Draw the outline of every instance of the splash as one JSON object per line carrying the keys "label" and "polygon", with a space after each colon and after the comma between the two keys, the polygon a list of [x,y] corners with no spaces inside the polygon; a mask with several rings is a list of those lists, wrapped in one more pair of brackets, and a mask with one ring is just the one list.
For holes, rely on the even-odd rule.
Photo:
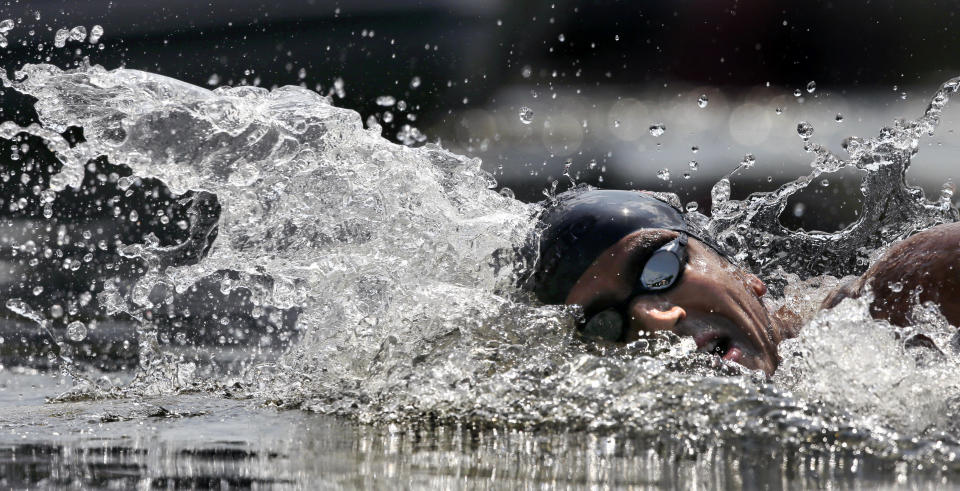
{"label": "splash", "polygon": [[[862,273],[887,246],[916,232],[939,224],[957,221],[958,213],[952,202],[953,188],[947,185],[935,202],[927,200],[921,188],[908,185],[905,177],[913,156],[918,152],[920,139],[934,134],[943,109],[960,86],[960,78],[954,78],[942,84],[933,97],[923,115],[918,120],[897,120],[893,126],[883,128],[878,137],[869,139],[850,137],[842,143],[850,158],[842,159],[820,145],[809,140],[813,128],[797,130],[805,137],[804,149],[814,155],[811,173],[770,192],[753,193],[742,201],[730,199],[730,178],[742,168],[749,167],[744,163],[713,186],[711,215],[708,226],[732,255],[744,261],[763,278],[782,285],[782,272],[793,273],[806,277],[827,274],[838,276]],[[846,168],[853,168],[861,172],[862,209],[856,222],[836,233],[820,233],[788,230],[779,220],[789,198],[824,174],[836,172]]]}
{"label": "splash", "polygon": [[[430,144],[414,149],[381,139],[376,128],[365,130],[357,113],[332,106],[328,99],[301,87],[204,89],[147,72],[86,66],[66,72],[50,65],[26,65],[4,84],[34,98],[41,125],[1,124],[0,136],[9,140],[26,133],[42,140],[62,165],[42,192],[44,203],[55,204],[62,194],[82,187],[91,162],[105,160],[134,172],[114,183],[122,189],[137,180],[159,179],[177,196],[185,218],[181,241],[166,244],[155,236],[119,245],[118,255],[140,267],[129,289],[108,281],[93,294],[107,315],[131,317],[136,323],[139,361],[134,380],[122,388],[124,396],[202,390],[255,397],[265,402],[348,416],[367,422],[429,420],[645,434],[694,442],[743,436],[830,447],[881,449],[901,458],[907,450],[935,448],[938,461],[951,461],[939,441],[915,439],[930,427],[948,432],[957,362],[940,370],[914,360],[892,330],[871,321],[863,304],[848,303],[815,319],[790,349],[783,372],[773,381],[697,352],[690,340],[654,336],[622,348],[591,344],[574,336],[575,308],[532,305],[513,285],[522,265],[512,261],[512,252],[532,232],[536,208],[492,191],[497,182],[474,161]],[[841,160],[813,142],[807,147],[815,156],[813,173],[774,191],[731,201],[729,175],[714,186],[712,218],[700,217],[740,258],[790,293],[790,279],[828,273],[839,276],[863,270],[880,247],[915,230],[957,218],[949,198],[930,203],[903,179],[919,138],[932,132],[957,81],[943,85],[920,120],[899,122],[874,139],[848,141],[849,160]],[[157,317],[204,284],[223,296],[244,291],[254,318],[281,311],[297,312],[296,322],[284,327],[293,341],[277,354],[253,342],[230,365],[211,368],[185,361],[167,338],[179,339],[196,327],[188,321],[165,334]],[[835,235],[787,231],[777,220],[789,197],[821,175],[851,166],[863,171],[864,211],[857,223]],[[855,381],[863,391],[884,390],[888,397],[859,396],[843,390]],[[823,284],[799,288],[790,301],[819,292]],[[850,375],[866,370],[882,374],[868,383]],[[61,136],[82,127],[82,142]],[[236,337],[255,337],[238,325]]]}

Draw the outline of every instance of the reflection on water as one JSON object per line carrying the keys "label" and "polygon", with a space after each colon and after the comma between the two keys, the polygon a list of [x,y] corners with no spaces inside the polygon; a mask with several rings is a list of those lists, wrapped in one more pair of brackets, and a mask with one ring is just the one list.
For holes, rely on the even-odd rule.
{"label": "reflection on water", "polygon": [[43,404],[43,398],[68,388],[67,382],[42,375],[5,373],[0,382],[4,409],[0,414],[0,483],[3,487],[76,486],[112,488],[227,487],[354,487],[377,488],[403,486],[434,489],[493,486],[515,488],[594,485],[712,489],[773,487],[867,487],[882,483],[928,488],[958,478],[958,467],[925,468],[919,462],[910,465],[879,455],[836,448],[827,452],[784,443],[776,434],[762,440],[731,437],[719,442],[678,444],[667,438],[651,439],[624,435],[511,430],[498,427],[413,425],[404,427],[356,425],[342,419],[295,410],[279,410],[248,400],[230,399],[229,395],[193,394],[152,398]]}

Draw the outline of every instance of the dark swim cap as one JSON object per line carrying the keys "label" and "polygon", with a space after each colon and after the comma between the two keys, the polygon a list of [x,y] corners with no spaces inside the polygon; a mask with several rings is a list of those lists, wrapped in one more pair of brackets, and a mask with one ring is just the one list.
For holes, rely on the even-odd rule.
{"label": "dark swim cap", "polygon": [[634,191],[575,188],[559,195],[547,206],[540,218],[542,234],[539,243],[539,256],[531,279],[533,291],[542,302],[550,304],[563,304],[569,292],[583,273],[601,253],[616,243],[625,236],[640,229],[662,229],[686,233],[714,247],[713,241],[703,239],[708,236],[702,229],[689,222],[679,209],[649,193]]}

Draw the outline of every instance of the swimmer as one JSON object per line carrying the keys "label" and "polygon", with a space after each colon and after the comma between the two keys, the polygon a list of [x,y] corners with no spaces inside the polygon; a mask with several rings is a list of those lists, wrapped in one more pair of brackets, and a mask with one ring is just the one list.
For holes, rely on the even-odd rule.
{"label": "swimmer", "polygon": [[[798,316],[784,308],[772,313],[761,299],[768,289],[760,279],[726,257],[710,236],[678,209],[648,192],[576,188],[558,196],[542,213],[538,260],[526,284],[543,303],[581,305],[584,315],[579,331],[586,337],[627,344],[650,332],[665,331],[695,339],[698,350],[712,353],[724,359],[772,375],[779,362],[777,347],[782,340],[795,336],[801,324]],[[907,316],[915,300],[937,302],[950,324],[960,326],[960,224],[949,224],[928,229],[894,245],[865,274],[828,295],[822,306],[828,309],[848,297],[858,297],[871,288],[875,296],[871,309],[873,316],[898,325],[908,325]],[[877,287],[898,282],[898,288]]]}

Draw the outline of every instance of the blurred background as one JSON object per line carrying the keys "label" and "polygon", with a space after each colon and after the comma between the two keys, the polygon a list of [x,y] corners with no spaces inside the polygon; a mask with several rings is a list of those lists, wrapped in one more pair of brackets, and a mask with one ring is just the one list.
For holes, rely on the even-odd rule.
{"label": "blurred background", "polygon": [[[811,155],[804,153],[796,128],[802,120],[814,126],[813,140],[840,153],[842,139],[850,135],[873,136],[896,118],[919,116],[937,85],[960,73],[960,57],[956,56],[959,2],[694,0],[663,2],[608,1],[316,0],[263,2],[259,0],[132,2],[31,0],[10,3],[3,16],[16,21],[3,56],[7,68],[39,58],[63,66],[85,57],[108,68],[123,66],[164,74],[202,86],[299,84],[331,96],[336,105],[353,109],[381,125],[386,138],[413,145],[436,141],[456,152],[476,157],[522,200],[538,200],[554,180],[566,186],[565,165],[574,179],[604,186],[671,190],[707,211],[710,185],[752,153],[757,165],[732,181],[734,197],[780,184],[808,171]],[[910,178],[934,192],[951,174],[957,147],[952,121],[922,150]],[[820,189],[808,190],[804,221],[785,215],[787,225],[829,228],[848,223],[854,209],[836,198],[829,210],[819,210],[824,197],[850,194],[842,172]],[[57,29],[103,27],[99,43],[69,42],[62,49],[54,46]]]}
{"label": "blurred background", "polygon": [[[504,192],[526,201],[542,200],[546,189],[563,190],[576,180],[604,187],[671,191],[708,214],[710,185],[748,159],[756,164],[732,179],[734,199],[775,187],[809,172],[813,155],[805,152],[797,128],[802,121],[813,126],[812,140],[845,157],[840,143],[848,136],[874,136],[897,118],[917,118],[940,83],[960,74],[957,51],[960,2],[691,0],[671,1],[390,0],[210,1],[9,0],[0,10],[0,58],[8,73],[27,62],[46,62],[67,68],[88,59],[107,68],[125,67],[155,72],[205,87],[301,85],[331,97],[335,105],[356,110],[369,125],[379,124],[385,137],[405,146],[436,142],[453,151],[481,159]],[[23,166],[29,159],[50,160],[36,141],[29,151],[0,152],[0,164],[6,166],[0,186],[0,222],[7,227],[0,279],[8,297],[30,297],[60,327],[94,309],[103,277],[135,279],[138,266],[117,261],[115,245],[141,242],[152,232],[165,244],[182,243],[186,234],[175,226],[190,206],[155,180],[137,181],[125,191],[115,184],[130,171],[101,161],[89,168],[84,191],[57,201],[50,219],[35,187],[57,166]],[[832,173],[795,197],[781,218],[787,227],[834,231],[856,219],[860,182],[855,170]],[[939,133],[923,142],[907,178],[932,194],[955,175],[960,146],[956,103],[947,109]],[[245,298],[223,298],[223,309],[189,319],[198,335],[223,340],[225,325],[294,323],[296,311],[251,319]],[[7,89],[0,92],[0,119],[26,124],[35,118],[29,101]],[[28,265],[23,258],[38,255],[68,258]],[[226,335],[227,342],[243,339],[243,331]],[[118,218],[102,202],[122,208]],[[67,137],[83,139],[79,129]]]}

